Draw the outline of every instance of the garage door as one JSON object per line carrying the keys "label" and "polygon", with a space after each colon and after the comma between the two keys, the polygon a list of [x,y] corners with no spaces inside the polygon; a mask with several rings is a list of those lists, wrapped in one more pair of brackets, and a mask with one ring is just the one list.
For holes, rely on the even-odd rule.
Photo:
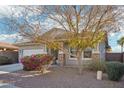
{"label": "garage door", "polygon": [[23,50],[23,56],[29,56],[35,54],[46,54],[46,52],[42,49],[30,49],[26,50]]}

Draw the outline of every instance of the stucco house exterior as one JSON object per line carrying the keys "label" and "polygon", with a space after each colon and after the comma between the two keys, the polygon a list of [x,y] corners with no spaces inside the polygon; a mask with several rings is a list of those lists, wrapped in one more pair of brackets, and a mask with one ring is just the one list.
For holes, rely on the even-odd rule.
{"label": "stucco house exterior", "polygon": [[[65,65],[65,64],[68,65],[75,65],[77,64],[76,59],[74,56],[68,55],[63,55],[65,54],[61,51],[54,51],[51,49],[47,48],[45,44],[43,44],[35,43],[30,41],[28,42],[24,42],[16,43],[16,44],[19,48],[19,59],[25,56],[29,56],[33,54],[51,54],[55,56],[56,56],[58,64]],[[85,62],[100,61],[104,61],[105,59],[106,43],[104,42],[99,43],[95,48],[90,48],[84,49],[86,50],[82,52],[82,60]],[[63,29],[56,28],[54,28],[50,30],[42,35],[42,38],[47,38],[47,37],[52,39],[52,38],[56,39],[55,38],[61,38],[60,42],[62,42],[62,44],[64,48],[66,47],[69,51],[69,52],[73,54],[75,53],[75,49],[74,49],[67,47],[66,46],[62,38],[60,37],[62,36],[63,38],[63,34],[65,36],[65,31],[61,30]],[[65,40],[66,37],[64,37]]]}

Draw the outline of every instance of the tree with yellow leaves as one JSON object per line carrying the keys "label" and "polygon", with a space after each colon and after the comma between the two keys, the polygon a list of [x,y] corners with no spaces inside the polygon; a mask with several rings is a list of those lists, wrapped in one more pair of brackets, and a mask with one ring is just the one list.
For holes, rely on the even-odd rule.
{"label": "tree with yellow leaves", "polygon": [[[28,37],[36,42],[43,43],[47,45],[48,47],[60,50],[67,54],[71,55],[71,54],[67,49],[63,48],[60,41],[62,41],[66,42],[69,47],[74,48],[76,49],[76,53],[75,58],[76,56],[77,60],[79,67],[79,72],[81,75],[82,71],[82,64],[83,62],[82,57],[82,53],[86,48],[91,47],[91,48],[96,46],[100,42],[105,40],[105,37],[106,33],[117,31],[119,30],[118,21],[120,18],[121,11],[117,10],[120,9],[118,6],[99,6],[93,5],[95,6],[89,5],[90,6],[84,5],[64,5],[62,6],[21,6],[19,7],[23,8],[23,13],[21,13],[21,18],[23,18],[23,23],[18,23],[19,32],[21,36]],[[41,18],[42,15],[46,16],[44,17],[50,19],[57,24],[57,27],[62,29],[67,32],[60,38],[50,38],[52,37],[42,38],[40,33],[39,35],[39,32],[41,32],[43,28],[41,26],[42,23]],[[30,20],[32,17],[34,20],[35,16],[37,21],[36,23],[32,23]],[[55,25],[52,25],[52,27],[55,27]],[[18,21],[13,21],[16,22]]]}

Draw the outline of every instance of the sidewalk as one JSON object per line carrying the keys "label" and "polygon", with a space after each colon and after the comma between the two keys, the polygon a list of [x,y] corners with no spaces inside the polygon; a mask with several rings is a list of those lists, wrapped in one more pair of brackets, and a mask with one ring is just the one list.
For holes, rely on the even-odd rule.
{"label": "sidewalk", "polygon": [[[19,62],[18,64],[14,64],[8,65],[0,66],[0,74],[4,74],[9,73],[20,70],[24,69],[23,68],[23,67]],[[0,88],[19,88],[11,84],[7,83],[1,83],[0,81]]]}
{"label": "sidewalk", "polygon": [[13,64],[9,65],[0,66],[0,74],[8,73],[20,70],[24,69],[23,68],[22,64],[18,63],[17,64]]}
{"label": "sidewalk", "polygon": [[17,87],[11,84],[7,83],[0,83],[0,88],[20,88],[18,87]]}

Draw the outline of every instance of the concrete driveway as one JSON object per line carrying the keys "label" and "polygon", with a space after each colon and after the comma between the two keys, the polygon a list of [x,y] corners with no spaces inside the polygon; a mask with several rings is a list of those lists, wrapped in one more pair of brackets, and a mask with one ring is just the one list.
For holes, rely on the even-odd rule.
{"label": "concrete driveway", "polygon": [[[14,72],[20,70],[24,69],[23,68],[22,64],[18,63],[19,64],[14,64],[8,65],[0,66],[0,75],[9,73]],[[14,84],[6,83],[2,82],[2,80],[0,80],[0,88],[17,88],[17,87],[13,85]]]}
{"label": "concrete driveway", "polygon": [[13,72],[20,70],[24,69],[23,68],[22,64],[18,63],[16,64],[6,65],[0,66],[0,74]]}

